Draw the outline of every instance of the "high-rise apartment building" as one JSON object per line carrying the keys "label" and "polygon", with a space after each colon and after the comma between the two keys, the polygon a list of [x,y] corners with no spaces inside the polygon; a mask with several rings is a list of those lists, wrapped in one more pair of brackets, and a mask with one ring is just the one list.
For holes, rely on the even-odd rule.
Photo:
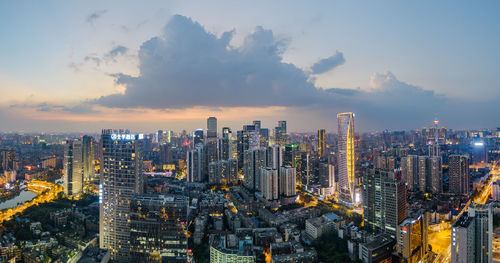
{"label": "high-rise apartment building", "polygon": [[112,130],[103,130],[101,135],[102,147],[102,159],[100,163],[101,167],[100,188],[99,198],[100,204],[100,230],[99,235],[101,248],[110,250],[112,260],[119,262],[128,262],[130,258],[130,202],[133,195],[144,193],[145,181],[142,172],[142,166],[143,162],[142,153],[142,143],[144,136],[143,134],[132,134],[128,131],[120,130],[116,131]]}
{"label": "high-rise apartment building", "polygon": [[209,117],[207,120],[207,139],[210,139],[217,138],[217,121],[216,117]]}
{"label": "high-rise apartment building", "polygon": [[64,164],[64,191],[66,195],[71,196],[75,196],[81,194],[83,190],[84,173],[83,166],[84,159],[83,156],[82,141],[76,139],[74,140],[68,141],[65,147]]}
{"label": "high-rise apartment building", "polygon": [[188,218],[188,197],[180,195],[168,195],[143,194],[139,195],[134,195],[130,201],[130,257],[129,262],[187,262],[188,242],[187,232]]}
{"label": "high-rise apartment building", "polygon": [[244,152],[244,184],[247,188],[252,189],[260,189],[261,178],[260,178],[261,168],[265,168],[267,166],[266,159],[266,149],[259,148],[255,149],[249,149]]}
{"label": "high-rise apartment building", "polygon": [[376,232],[384,232],[389,234],[395,238],[397,230],[397,226],[407,217],[407,197],[406,186],[403,182],[399,182],[394,171],[378,169],[371,169],[363,176],[363,197],[364,219],[364,224],[367,229]]}
{"label": "high-rise apartment building", "polygon": [[320,129],[319,128],[317,137],[318,149],[318,155],[321,157],[325,157],[326,155],[326,133],[325,129]]}
{"label": "high-rise apartment building", "polygon": [[198,146],[191,150],[187,152],[186,163],[187,161],[187,169],[186,174],[188,183],[189,182],[200,182],[204,181],[205,177],[204,170],[204,164],[205,162],[203,156],[203,147],[202,145],[198,145]]}
{"label": "high-rise apartment building", "polygon": [[491,204],[483,205],[476,204],[472,203],[467,212],[462,213],[452,226],[451,233],[451,263],[466,263],[470,262],[485,263],[492,262],[493,254],[492,255],[493,219],[493,214]]}
{"label": "high-rise apartment building", "polygon": [[270,168],[261,168],[260,171],[260,180],[259,189],[261,193],[263,198],[266,200],[278,200],[279,198],[278,172],[278,170]]}
{"label": "high-rise apartment building", "polygon": [[409,155],[401,158],[401,170],[403,179],[407,184],[409,192],[410,191],[417,191],[419,188],[419,180],[418,173],[419,175],[418,162],[418,156],[416,155]]}
{"label": "high-rise apartment building", "polygon": [[449,192],[459,194],[463,194],[468,195],[470,191],[469,188],[469,157],[462,155],[450,155],[448,160],[449,168]]}
{"label": "high-rise apartment building", "polygon": [[339,183],[338,187],[340,200],[352,205],[354,199],[354,193],[356,184],[355,171],[355,155],[354,132],[354,113],[350,112],[345,113],[340,113],[337,115],[338,123],[338,141],[337,162]]}
{"label": "high-rise apartment building", "polygon": [[279,174],[280,179],[279,186],[279,194],[282,196],[288,197],[295,196],[296,194],[296,170],[294,167],[288,166],[283,166],[278,169],[280,169]]}

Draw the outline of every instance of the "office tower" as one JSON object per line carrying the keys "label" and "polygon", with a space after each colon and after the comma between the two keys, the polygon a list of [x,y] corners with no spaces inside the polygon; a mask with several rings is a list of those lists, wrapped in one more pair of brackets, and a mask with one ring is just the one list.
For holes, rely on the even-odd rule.
{"label": "office tower", "polygon": [[204,181],[203,166],[204,166],[203,153],[203,147],[202,145],[198,145],[197,147],[187,152],[186,163],[187,161],[187,181],[190,182],[200,182]]}
{"label": "office tower", "polygon": [[274,169],[279,169],[283,164],[283,147],[279,145],[272,145],[274,146],[267,147],[266,159],[266,163],[268,167],[270,167]]}
{"label": "office tower", "polygon": [[362,263],[383,263],[381,262],[387,263],[392,262],[392,254],[394,247],[395,243],[394,238],[386,234],[381,234],[374,237],[368,239],[367,243],[360,243],[359,248],[359,257]]}
{"label": "office tower", "polygon": [[84,178],[83,167],[83,152],[82,141],[76,139],[71,141],[68,141],[65,147],[64,162],[64,190],[65,194],[69,196],[73,196],[81,194],[83,190],[83,182]]}
{"label": "office tower", "polygon": [[318,149],[318,153],[320,157],[325,157],[326,155],[326,134],[325,129],[320,129],[319,128],[317,137]]}
{"label": "office tower", "polygon": [[402,260],[401,262],[421,262],[421,260],[425,258],[426,253],[428,249],[428,227],[427,218],[425,214],[420,214],[415,217],[408,217],[398,226],[396,239],[396,249],[398,254]]}
{"label": "office tower", "polygon": [[474,165],[486,165],[488,162],[488,155],[487,144],[482,140],[476,140],[472,143],[471,148],[471,163]]}
{"label": "office tower", "polygon": [[204,152],[205,156],[204,157],[206,158],[205,163],[208,164],[212,162],[217,162],[218,160],[218,155],[217,142],[216,138],[212,138],[212,139],[206,141],[205,145],[204,146]]}
{"label": "office tower", "polygon": [[261,193],[263,198],[266,200],[278,200],[279,196],[278,175],[278,170],[270,168],[261,168],[260,171],[260,185],[258,189],[259,189]]}
{"label": "office tower", "polygon": [[188,206],[189,202],[187,196],[177,195],[167,195],[143,194],[132,196],[130,203],[130,258],[129,262],[187,262],[188,239],[187,235],[188,213]]}
{"label": "office tower", "polygon": [[156,134],[156,139],[157,143],[161,144],[162,142],[163,144],[164,139],[164,137],[163,139],[164,134],[163,130],[158,130]]}
{"label": "office tower", "polygon": [[231,149],[230,144],[231,142],[229,138],[225,137],[221,138],[219,138],[218,157],[219,160],[227,160],[230,158],[231,154]]}
{"label": "office tower", "polygon": [[279,194],[286,197],[295,196],[296,194],[296,171],[294,167],[288,166],[283,166],[278,169],[280,169],[279,176],[280,177]]}
{"label": "office tower", "polygon": [[207,139],[217,138],[217,119],[214,117],[209,117],[207,120]]}
{"label": "office tower", "polygon": [[257,148],[259,149],[252,149],[244,151],[244,184],[247,188],[252,189],[260,189],[260,181],[261,183],[260,176],[261,168],[267,167],[266,160],[266,149]]}
{"label": "office tower", "polygon": [[228,138],[230,141],[232,138],[232,132],[230,128],[228,127],[223,127],[222,130],[222,137],[224,138]]}
{"label": "office tower", "polygon": [[238,131],[237,134],[237,142],[238,162],[239,166],[240,164],[240,170],[243,166],[244,162],[244,154],[246,150],[259,148],[259,137],[258,130],[257,132],[254,125],[244,125],[242,130]]}
{"label": "office tower", "polygon": [[287,140],[287,125],[286,121],[279,121],[277,127],[275,127],[275,134],[274,132],[275,139],[275,143],[281,145],[285,145]]}
{"label": "office tower", "polygon": [[323,162],[321,162],[317,165],[319,165],[318,169],[319,177],[319,183],[321,187],[326,189],[330,189],[328,194],[327,195],[333,194],[335,189],[335,169],[334,165]]}
{"label": "office tower", "polygon": [[259,141],[260,147],[268,147],[269,145],[269,129],[267,128],[261,128],[259,129],[260,143]]}
{"label": "office tower", "polygon": [[288,165],[292,167],[296,167],[296,158],[298,150],[298,145],[296,144],[288,144],[290,145],[285,145],[283,155],[283,165]]}
{"label": "office tower", "polygon": [[338,123],[338,144],[337,161],[339,184],[339,199],[347,203],[352,203],[354,199],[354,191],[356,179],[355,176],[355,161],[354,128],[354,113],[350,112],[345,113],[340,113],[337,115]]}
{"label": "office tower", "polygon": [[193,138],[193,142],[194,142],[193,146],[197,146],[199,144],[203,144],[204,142],[204,134],[203,129],[197,129],[194,133]]}
{"label": "office tower", "polygon": [[173,131],[169,130],[168,132],[167,130],[166,137],[166,142],[168,143],[172,143],[172,140],[174,136]]}
{"label": "office tower", "polygon": [[483,263],[492,262],[492,254],[493,218],[492,208],[490,204],[482,205],[472,203],[468,210],[463,213],[455,222],[452,226],[451,233],[451,263],[463,263],[472,262]]}
{"label": "office tower", "polygon": [[255,120],[253,121],[253,125],[254,125],[256,130],[259,131],[261,128],[261,121],[259,120]]}
{"label": "office tower", "polygon": [[407,216],[406,188],[405,184],[397,180],[396,175],[393,171],[378,169],[370,169],[363,177],[363,197],[364,219],[364,224],[367,229],[375,232],[379,231],[387,233],[395,238],[397,227]]}
{"label": "office tower", "polygon": [[449,192],[459,194],[463,194],[468,195],[470,191],[469,188],[469,160],[468,156],[460,155],[450,155],[448,159],[449,169]]}
{"label": "office tower", "polygon": [[418,156],[416,155],[409,155],[401,158],[401,169],[403,180],[407,183],[409,192],[410,191],[418,191],[419,189],[419,181]]}
{"label": "office tower", "polygon": [[85,135],[82,139],[82,155],[83,171],[84,185],[89,185],[95,179],[94,152],[94,142],[93,137]]}
{"label": "office tower", "polygon": [[145,182],[142,172],[142,166],[143,162],[142,153],[142,148],[143,134],[132,134],[128,131],[123,131],[103,130],[101,135],[102,147],[102,152],[100,186],[100,230],[99,235],[101,248],[109,250],[111,254],[111,259],[118,262],[128,262],[130,258],[130,203],[131,199],[134,194],[141,194],[144,192]]}
{"label": "office tower", "polygon": [[492,183],[492,191],[491,196],[492,200],[496,202],[500,201],[500,181],[497,181]]}

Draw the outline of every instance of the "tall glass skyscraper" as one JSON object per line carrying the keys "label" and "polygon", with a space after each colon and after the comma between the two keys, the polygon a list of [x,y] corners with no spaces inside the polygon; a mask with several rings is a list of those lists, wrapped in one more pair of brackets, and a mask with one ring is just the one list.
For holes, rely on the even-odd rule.
{"label": "tall glass skyscraper", "polygon": [[100,216],[100,231],[99,235],[101,248],[110,250],[111,255],[111,259],[117,262],[128,262],[130,258],[130,203],[131,199],[134,194],[140,194],[144,192],[144,178],[142,172],[142,144],[143,134],[132,134],[128,131],[123,131],[103,130],[101,135],[102,147],[100,184],[99,188]]}
{"label": "tall glass skyscraper", "polygon": [[337,114],[338,124],[338,145],[337,160],[339,184],[339,199],[347,203],[353,203],[354,199],[355,177],[355,160],[354,137],[354,113],[350,112]]}
{"label": "tall glass skyscraper", "polygon": [[83,181],[84,177],[83,164],[83,160],[82,141],[75,139],[67,142],[65,149],[64,162],[64,190],[65,194],[69,196],[73,196],[81,194],[83,189]]}
{"label": "tall glass skyscraper", "polygon": [[207,138],[217,138],[217,121],[216,117],[209,117],[207,120]]}
{"label": "tall glass skyscraper", "polygon": [[325,157],[326,153],[326,142],[325,140],[326,138],[325,133],[326,135],[325,129],[319,129],[318,132],[318,151],[319,157]]}

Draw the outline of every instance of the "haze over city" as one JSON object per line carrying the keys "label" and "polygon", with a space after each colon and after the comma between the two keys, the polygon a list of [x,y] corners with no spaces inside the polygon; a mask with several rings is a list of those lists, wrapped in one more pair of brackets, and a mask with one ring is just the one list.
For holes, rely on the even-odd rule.
{"label": "haze over city", "polygon": [[0,83],[0,118],[2,131],[97,132],[103,127],[122,127],[152,131],[163,127],[178,131],[203,127],[205,117],[217,116],[224,125],[234,127],[242,125],[244,119],[259,119],[268,124],[288,118],[291,131],[310,132],[321,126],[333,131],[335,127],[334,115],[338,112],[349,111],[356,112],[360,131],[419,129],[437,117],[449,128],[493,128],[500,119],[498,101],[500,97],[499,71],[500,51],[498,2],[487,1],[480,4],[448,1],[439,2],[425,1],[410,3],[394,1],[352,3],[348,2],[322,1],[312,4],[296,1],[260,1],[244,2],[222,1],[198,2],[172,1],[152,1],[147,4],[123,1],[88,1],[75,3],[55,1],[37,2],[1,2]]}

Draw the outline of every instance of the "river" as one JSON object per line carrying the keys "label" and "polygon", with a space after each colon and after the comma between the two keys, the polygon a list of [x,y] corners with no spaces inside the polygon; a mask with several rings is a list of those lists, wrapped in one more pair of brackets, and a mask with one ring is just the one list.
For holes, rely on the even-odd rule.
{"label": "river", "polygon": [[0,210],[16,207],[18,204],[19,203],[24,203],[31,200],[37,196],[37,194],[27,190],[22,190],[19,195],[17,195],[13,198],[6,200],[0,203]]}

